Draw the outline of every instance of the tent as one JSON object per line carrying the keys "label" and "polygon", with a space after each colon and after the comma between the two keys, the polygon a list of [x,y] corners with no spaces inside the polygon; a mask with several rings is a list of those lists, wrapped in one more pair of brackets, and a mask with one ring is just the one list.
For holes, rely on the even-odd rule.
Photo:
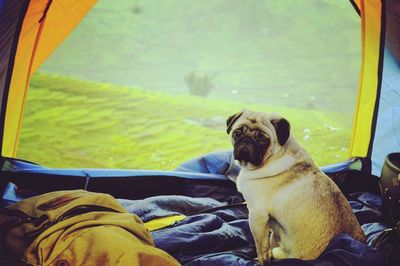
{"label": "tent", "polygon": [[[3,199],[10,201],[18,201],[9,180],[21,187],[29,188],[38,193],[42,193],[62,189],[76,189],[81,188],[93,191],[109,193],[119,198],[132,199],[141,199],[161,195],[176,195],[203,197],[213,195],[215,200],[226,200],[225,195],[235,190],[235,186],[226,178],[227,174],[237,171],[230,166],[231,159],[229,154],[216,154],[189,162],[174,171],[116,170],[82,169],[57,169],[47,168],[16,158],[22,118],[30,77],[74,28],[97,1],[91,0],[79,1],[73,0],[54,1],[50,0],[22,1],[2,0],[0,4],[0,111],[1,165],[1,187],[4,191]],[[398,107],[400,86],[399,64],[400,60],[400,5],[394,0],[381,1],[377,0],[350,1],[360,17],[362,24],[362,62],[360,74],[357,103],[354,119],[349,161],[324,168],[326,172],[333,175],[344,171],[353,178],[349,184],[345,183],[343,188],[349,192],[362,190],[379,193],[378,182],[373,176],[379,176],[386,155],[399,150],[400,111]],[[164,232],[156,232],[163,240],[172,236]],[[171,246],[163,248],[173,253]],[[356,162],[361,162],[360,168]]]}
{"label": "tent", "polygon": [[[30,77],[87,13],[95,1],[71,1],[51,2],[43,1],[12,3],[2,1],[2,28],[1,81],[1,87],[2,111],[1,116],[3,127],[1,133],[2,138],[1,153],[4,157],[15,157],[19,138],[22,114]],[[378,175],[383,164],[384,156],[390,152],[398,150],[399,145],[395,138],[397,112],[395,105],[396,75],[396,61],[398,45],[396,13],[398,8],[395,3],[390,1],[382,3],[384,8],[387,12],[380,12],[382,6],[379,1],[355,1],[354,6],[360,14],[362,22],[363,63],[361,68],[357,106],[355,113],[353,132],[349,157],[355,157],[366,158],[365,170]]]}

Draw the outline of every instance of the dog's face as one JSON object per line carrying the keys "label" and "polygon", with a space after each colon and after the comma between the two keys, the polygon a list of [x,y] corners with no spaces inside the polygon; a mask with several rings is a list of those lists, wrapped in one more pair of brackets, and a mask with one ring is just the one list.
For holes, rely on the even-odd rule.
{"label": "dog's face", "polygon": [[272,155],[278,151],[280,147],[284,145],[290,136],[290,125],[287,120],[276,114],[270,114],[245,110],[245,111],[235,114],[228,118],[227,123],[227,133],[231,135],[231,140],[234,147],[234,158],[239,161],[242,166],[246,166],[252,168],[257,168],[262,166],[268,159]]}

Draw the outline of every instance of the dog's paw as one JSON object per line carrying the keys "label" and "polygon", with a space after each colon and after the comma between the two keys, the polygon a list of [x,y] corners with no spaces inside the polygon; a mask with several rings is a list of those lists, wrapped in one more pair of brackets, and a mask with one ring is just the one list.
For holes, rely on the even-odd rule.
{"label": "dog's paw", "polygon": [[283,248],[279,247],[276,247],[272,249],[271,250],[270,256],[274,259],[279,260],[287,258],[287,255]]}
{"label": "dog's paw", "polygon": [[257,256],[258,262],[261,265],[269,265],[271,261],[270,262],[271,257],[268,251],[264,251],[266,252],[263,252]]}

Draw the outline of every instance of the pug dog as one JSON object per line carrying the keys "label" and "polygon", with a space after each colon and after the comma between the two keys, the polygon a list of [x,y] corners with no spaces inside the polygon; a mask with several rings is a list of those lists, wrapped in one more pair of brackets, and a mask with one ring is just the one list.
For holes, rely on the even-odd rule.
{"label": "pug dog", "polygon": [[233,155],[242,167],[236,181],[238,189],[244,196],[248,206],[250,228],[255,241],[258,261],[262,265],[276,259],[293,258],[308,260],[317,258],[324,250],[335,235],[342,233],[347,233],[357,240],[365,243],[365,236],[348,202],[335,183],[316,166],[308,154],[296,141],[290,132],[290,125],[288,121],[277,114],[263,113],[246,110],[227,118],[227,132],[230,136],[234,148]]}

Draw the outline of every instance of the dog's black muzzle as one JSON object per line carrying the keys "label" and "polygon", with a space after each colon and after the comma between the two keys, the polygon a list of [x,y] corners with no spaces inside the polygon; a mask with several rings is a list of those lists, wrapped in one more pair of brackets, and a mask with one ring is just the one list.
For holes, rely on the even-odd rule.
{"label": "dog's black muzzle", "polygon": [[261,147],[250,137],[243,137],[243,138],[237,141],[234,146],[234,158],[239,161],[243,161],[251,163],[257,166],[261,164],[263,159],[264,154],[266,150],[265,148]]}

